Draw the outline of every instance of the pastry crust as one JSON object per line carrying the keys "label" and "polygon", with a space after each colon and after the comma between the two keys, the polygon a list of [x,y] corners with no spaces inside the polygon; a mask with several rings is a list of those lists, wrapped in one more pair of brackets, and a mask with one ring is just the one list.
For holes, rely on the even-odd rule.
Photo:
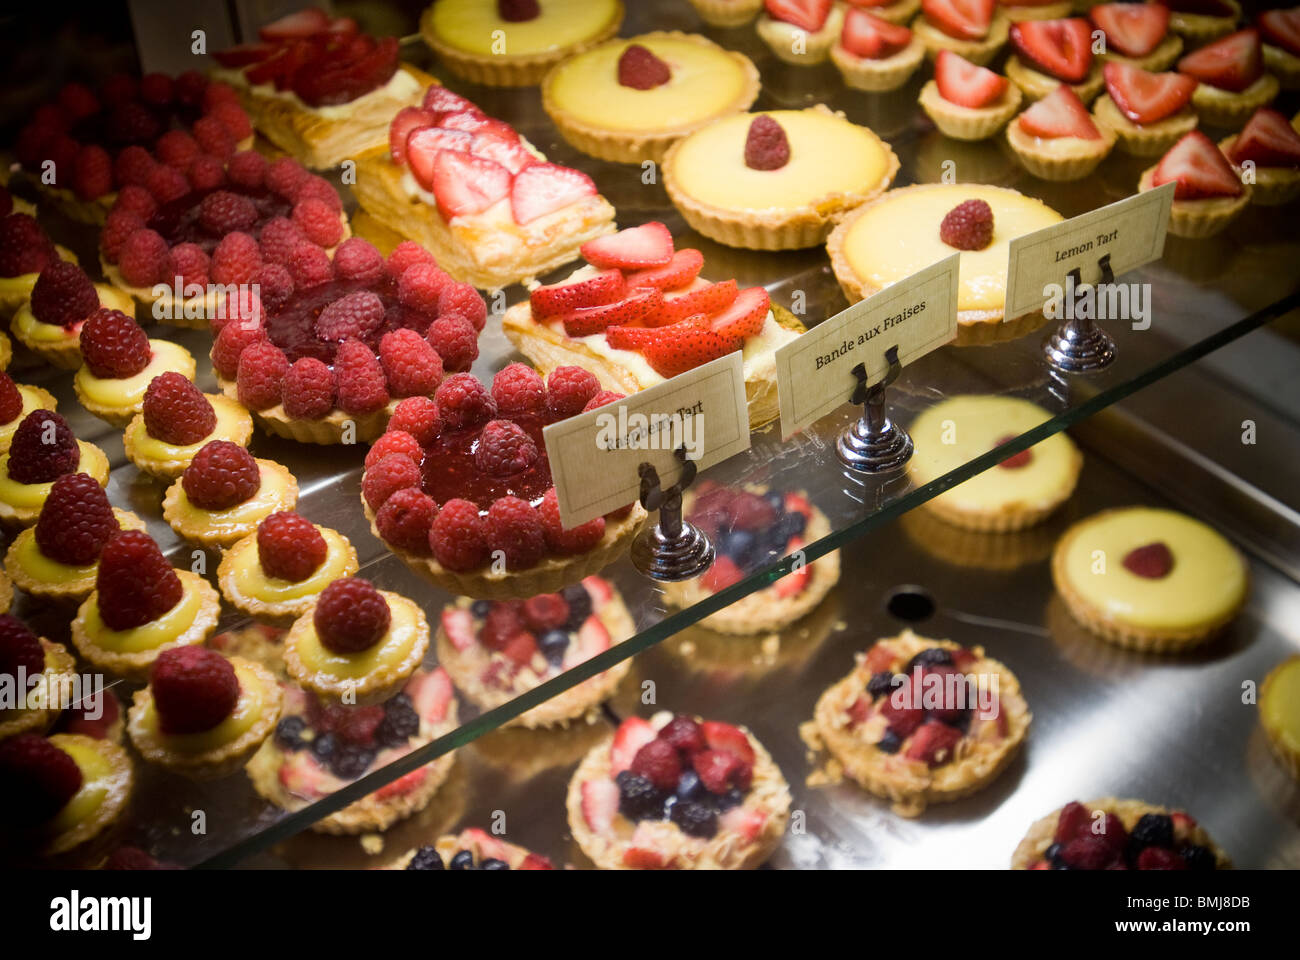
{"label": "pastry crust", "polygon": [[[457,834],[443,834],[433,843],[445,865],[449,865],[452,858],[463,849],[473,852],[475,864],[481,864],[484,859],[498,859],[508,864],[511,870],[519,869],[532,852],[521,846],[511,843],[477,828],[468,828]],[[384,868],[390,870],[406,870],[420,848],[416,847],[409,850]]]}
{"label": "pastry crust", "polygon": [[952,103],[941,96],[936,80],[930,79],[922,88],[918,97],[918,103],[940,131],[947,137],[965,141],[981,141],[993,136],[1019,111],[1023,98],[1020,88],[1014,84],[1009,84],[1000,99],[985,107],[973,108]]}
{"label": "pastry crust", "polygon": [[715,27],[737,27],[747,25],[763,6],[762,0],[690,0],[691,4],[705,23]]}
{"label": "pastry crust", "polygon": [[[1242,194],[1237,197],[1209,198],[1193,200],[1173,200],[1167,231],[1177,236],[1192,239],[1199,239],[1212,236],[1220,232],[1246,208],[1253,195],[1253,186],[1242,184]],[[1139,192],[1152,189],[1156,165],[1142,172],[1138,185]]]}
{"label": "pastry crust", "polygon": [[134,776],[131,761],[125,749],[117,743],[74,734],[56,734],[50,738],[55,745],[74,744],[100,754],[111,768],[111,773],[104,783],[105,795],[91,817],[85,818],[68,830],[55,836],[44,845],[43,852],[45,856],[58,856],[74,850],[102,835],[119,820],[125,811],[134,781]]}
{"label": "pastry crust", "polygon": [[1199,118],[1190,107],[1185,107],[1172,115],[1150,124],[1137,124],[1123,114],[1107,93],[1098,98],[1093,107],[1093,118],[1099,127],[1104,125],[1114,131],[1118,139],[1116,145],[1119,150],[1137,156],[1160,156],[1169,149],[1183,136],[1197,127]]}
{"label": "pastry crust", "polygon": [[180,476],[203,445],[213,440],[226,440],[247,448],[252,436],[253,425],[251,415],[236,401],[224,395],[206,394],[207,398],[219,415],[222,410],[235,419],[231,429],[224,434],[220,433],[220,420],[214,432],[193,444],[172,447],[176,455],[165,459],[159,459],[146,456],[139,448],[141,439],[148,436],[142,413],[135,415],[125,429],[122,440],[126,457],[141,471],[159,479],[171,480]]}
{"label": "pastry crust", "polygon": [[[254,422],[269,434],[300,442],[321,445],[345,445],[351,443],[372,443],[385,432],[388,421],[401,398],[393,398],[385,407],[366,415],[352,416],[337,408],[321,418],[314,420],[295,419],[289,416],[281,403],[261,411],[249,411]],[[227,399],[237,403],[238,393],[237,382],[225,379],[214,371],[218,388]]]}
{"label": "pastry crust", "polygon": [[[1261,723],[1269,746],[1277,760],[1292,778],[1300,781],[1300,750],[1296,746],[1294,733],[1272,723],[1261,708]],[[1300,664],[1300,655],[1294,655],[1284,660],[1270,671],[1260,688],[1258,701],[1261,706],[1270,698],[1283,696],[1282,692],[1273,690],[1273,685],[1280,682],[1279,678],[1285,670],[1296,670]],[[0,727],[0,737],[4,737],[3,727]]]}
{"label": "pastry crust", "polygon": [[[797,66],[811,66],[825,61],[832,45],[837,42],[842,30],[844,15],[841,5],[835,4],[829,9],[826,20],[817,31],[808,31],[772,17],[766,11],[760,15],[756,24],[756,32],[780,61]],[[802,37],[802,52],[796,52],[792,40],[797,36]]]}
{"label": "pastry crust", "polygon": [[1050,556],[1058,533],[1052,526],[1038,525],[1007,531],[981,531],[955,525],[926,509],[913,509],[898,519],[909,541],[928,555],[954,566],[987,570],[1014,570],[1029,564],[1043,562]]}
{"label": "pastry crust", "polygon": [[185,494],[181,479],[175,480],[168,488],[163,499],[163,517],[176,533],[186,540],[199,543],[207,547],[229,547],[256,530],[259,523],[272,513],[293,509],[297,501],[298,490],[297,481],[287,468],[273,461],[257,458],[256,462],[260,468],[263,489],[269,476],[278,477],[282,487],[280,495],[262,509],[236,521],[229,516],[242,510],[246,504],[242,503],[226,510],[206,510],[193,506]]}
{"label": "pastry crust", "polygon": [[13,596],[13,583],[4,571],[0,570],[0,614],[7,613],[12,606]]}
{"label": "pastry crust", "polygon": [[866,8],[867,12],[876,17],[891,23],[905,25],[913,18],[921,6],[921,0],[897,0],[895,2],[880,6]]}
{"label": "pastry crust", "polygon": [[[23,555],[30,549],[35,549],[35,526],[20,531],[9,546],[4,559],[5,571],[16,585],[27,594],[52,602],[79,603],[88,597],[95,589],[99,562],[86,566],[82,574],[74,578],[55,582],[42,579],[29,572],[23,563]],[[122,530],[146,530],[146,523],[133,513],[117,508],[111,508]]]}
{"label": "pastry crust", "polygon": [[[107,486],[110,469],[108,458],[100,448],[86,441],[77,440],[81,456],[76,472],[89,474],[102,486]],[[32,525],[37,521],[44,499],[41,503],[31,506],[10,504],[0,499],[0,529],[12,533]],[[7,463],[8,453],[0,454],[0,474],[7,472]]]}
{"label": "pastry crust", "polygon": [[[1062,81],[1024,63],[1016,53],[1007,58],[1004,68],[1006,75],[1024,94],[1030,102],[1041,99],[1061,85]],[[1090,68],[1088,75],[1082,82],[1075,84],[1066,84],[1086,106],[1104,87],[1104,79],[1100,63],[1094,62]]]}
{"label": "pastry crust", "polygon": [[62,705],[55,703],[62,683],[70,682],[76,671],[75,658],[61,645],[40,636],[39,641],[45,654],[45,668],[39,677],[34,685],[29,688],[27,703],[41,691],[45,703],[44,707],[20,708],[0,710],[0,741],[27,732],[43,732],[55,722],[62,711]]}
{"label": "pastry crust", "polygon": [[[311,594],[288,600],[270,601],[246,594],[240,589],[236,573],[242,557],[246,552],[258,550],[255,530],[224,551],[217,573],[218,586],[224,598],[233,606],[257,620],[273,625],[288,627],[314,604],[318,594]],[[347,538],[336,531],[329,530],[330,537],[337,537],[345,554],[344,563],[338,574],[339,578],[351,577],[359,571],[359,562],[356,550]]]}
{"label": "pastry crust", "polygon": [[[92,379],[99,380],[84,363],[72,380],[78,400],[87,411],[119,429],[124,429],[137,414],[141,413],[145,391],[141,391],[139,399],[129,405],[100,403],[90,397],[85,388],[85,381]],[[161,341],[169,343],[179,351],[175,364],[159,370],[155,376],[165,372],[179,372],[192,382],[195,378],[197,366],[193,357],[183,346],[166,341]],[[160,342],[150,339],[150,345]]]}
{"label": "pastry crust", "polygon": [[1097,56],[1104,60],[1113,60],[1130,64],[1149,72],[1162,72],[1167,70],[1175,63],[1182,53],[1184,45],[1182,38],[1174,34],[1167,34],[1151,52],[1141,57],[1129,57],[1110,50]]}
{"label": "pastry crust", "polygon": [[911,28],[924,44],[929,58],[933,61],[940,50],[947,49],[978,65],[987,66],[1006,42],[1009,36],[1010,20],[1000,8],[994,13],[987,35],[979,41],[964,40],[952,37],[930,24],[922,13],[913,21]]}
{"label": "pastry crust", "polygon": [[1068,0],[1062,0],[1060,2],[1036,5],[1017,5],[1013,3],[999,3],[999,8],[1008,18],[1012,23],[1033,20],[1050,20],[1066,18],[1070,16],[1073,4]]}
{"label": "pastry crust", "polygon": [[858,57],[849,52],[837,41],[830,49],[830,59],[841,74],[847,86],[868,91],[888,91],[896,89],[906,83],[925,58],[926,47],[914,34],[907,46],[893,55],[876,60]]}
{"label": "pastry crust", "polygon": [[1280,84],[1283,89],[1291,90],[1300,87],[1300,57],[1282,48],[1265,43],[1262,46],[1262,53],[1266,70],[1278,78]]}
{"label": "pastry crust", "polygon": [[1241,16],[1241,6],[1234,0],[1225,0],[1234,12],[1229,16],[1218,16],[1175,11],[1171,11],[1168,30],[1185,38],[1192,47],[1198,47],[1232,32]]}
{"label": "pastry crust", "polygon": [[[1300,168],[1272,167],[1263,167],[1257,165],[1254,172],[1254,182],[1251,186],[1250,203],[1261,206],[1273,206],[1288,203],[1300,195]],[[1238,135],[1232,135],[1220,141],[1218,147],[1227,156]],[[1233,163],[1234,168],[1240,177],[1242,169]]]}
{"label": "pastry crust", "polygon": [[[79,342],[80,331],[73,335],[50,340],[35,336],[35,330],[42,325],[32,313],[29,300],[18,306],[10,322],[10,331],[17,340],[43,360],[60,369],[77,370],[82,364]],[[131,316],[135,314],[135,306],[131,297],[125,292],[110,284],[98,283],[94,285],[101,306],[119,310]],[[70,255],[62,259],[75,263],[76,259]]]}
{"label": "pastry crust", "polygon": [[1236,129],[1241,128],[1256,110],[1271,103],[1281,89],[1278,78],[1265,72],[1252,84],[1241,92],[1222,91],[1202,83],[1197,86],[1192,95],[1192,106],[1204,124],[1211,126]]}

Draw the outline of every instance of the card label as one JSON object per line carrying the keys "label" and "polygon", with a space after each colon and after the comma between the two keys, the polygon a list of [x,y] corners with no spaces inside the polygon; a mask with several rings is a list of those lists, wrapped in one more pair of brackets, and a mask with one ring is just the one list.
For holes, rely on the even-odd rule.
{"label": "card label", "polygon": [[854,304],[779,348],[775,354],[782,435],[787,438],[849,401],[858,379],[850,371],[860,363],[865,364],[869,385],[879,382],[889,370],[884,354],[897,345],[900,363],[906,365],[956,337],[960,254],[954,254]]}
{"label": "card label", "polygon": [[1101,278],[1098,260],[1109,253],[1111,270],[1117,276],[1163,256],[1168,221],[1176,184],[1170,183],[1080,215],[1010,241],[1005,316],[1012,319],[1039,310],[1049,298],[1048,284],[1062,285],[1071,269],[1080,269],[1081,283],[1092,284]]}
{"label": "card label", "polygon": [[640,490],[639,465],[647,461],[656,468],[663,488],[674,484],[682,467],[673,455],[678,446],[685,446],[687,455],[702,470],[749,448],[750,436],[742,354],[738,350],[629,397],[545,427],[543,434],[564,527],[574,527],[638,500]]}

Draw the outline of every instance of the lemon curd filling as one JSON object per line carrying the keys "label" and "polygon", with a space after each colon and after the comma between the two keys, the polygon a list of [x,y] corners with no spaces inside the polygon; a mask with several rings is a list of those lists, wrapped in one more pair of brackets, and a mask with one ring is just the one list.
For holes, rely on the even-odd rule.
{"label": "lemon curd filling", "polygon": [[109,786],[108,782],[115,773],[113,766],[103,754],[93,747],[71,740],[56,736],[51,738],[59,748],[72,757],[82,774],[82,784],[78,791],[58,813],[49,825],[56,834],[64,833],[94,815],[106,798]]}
{"label": "lemon curd filling", "polygon": [[[19,339],[32,342],[51,343],[74,339],[79,336],[80,324],[70,330],[61,325],[45,323],[37,319],[31,310],[29,303],[24,303],[15,314],[10,324]],[[134,301],[129,295],[107,284],[94,284],[101,307],[119,310],[130,315],[134,314]]]}
{"label": "lemon curd filling", "polygon": [[195,362],[186,350],[179,345],[166,340],[149,339],[152,355],[150,362],[138,374],[123,378],[98,378],[84,365],[76,372],[76,383],[79,391],[92,401],[103,406],[132,407],[141,403],[149,383],[157,376],[165,372],[174,371],[192,379],[196,370]]}
{"label": "lemon curd filling", "polygon": [[143,722],[147,728],[156,731],[160,741],[166,748],[175,752],[197,754],[212,750],[237,739],[247,732],[263,714],[265,705],[265,690],[258,677],[241,664],[233,664],[240,687],[239,699],[231,713],[213,728],[195,733],[185,734],[169,734],[161,731],[154,701],[151,697],[144,712]]}
{"label": "lemon curd filling", "polygon": [[1292,658],[1280,666],[1270,675],[1266,689],[1266,695],[1261,698],[1260,707],[1265,724],[1290,751],[1300,754],[1300,658]]}
{"label": "lemon curd filling", "polygon": [[197,576],[185,570],[176,570],[182,581],[183,594],[181,599],[173,608],[152,621],[141,626],[122,630],[113,630],[104,624],[97,603],[86,604],[83,614],[83,624],[86,635],[101,649],[119,653],[137,653],[158,648],[176,639],[192,626],[202,604],[202,597],[192,581]]}
{"label": "lemon curd filling", "polygon": [[482,0],[441,0],[432,7],[432,31],[448,45],[473,53],[485,55],[515,56],[546,53],[589,39],[604,30],[619,14],[619,5],[613,0],[543,0],[541,15],[529,21],[507,22],[499,17],[496,4]]}
{"label": "lemon curd filling", "polygon": [[318,530],[326,540],[328,553],[325,560],[318,569],[303,581],[295,582],[270,577],[262,571],[254,536],[240,541],[232,550],[234,560],[235,584],[240,594],[270,603],[294,600],[320,593],[329,583],[346,575],[349,557],[347,546],[342,535],[333,530],[317,526]]}
{"label": "lemon curd filling", "polygon": [[[98,561],[85,565],[66,564],[46,556],[42,553],[36,540],[34,528],[26,528],[15,539],[10,558],[15,562],[32,578],[48,584],[66,585],[84,582],[87,586],[93,589],[98,568]],[[141,529],[139,521],[130,514],[115,508],[114,512],[122,529]]]}
{"label": "lemon curd filling", "polygon": [[13,419],[7,423],[0,425],[0,443],[8,443],[11,439],[18,426],[27,415],[38,409],[53,409],[53,405],[46,406],[49,401],[44,398],[34,389],[26,385],[16,384],[22,399],[22,409]]}
{"label": "lemon curd filling", "polygon": [[202,446],[214,439],[242,436],[240,426],[246,415],[244,409],[235,401],[222,395],[207,394],[207,398],[211,404],[216,417],[216,424],[211,434],[192,444],[186,445],[171,444],[149,435],[143,419],[134,420],[128,428],[135,451],[145,459],[166,461],[192,459]]}
{"label": "lemon curd filling", "polygon": [[[38,507],[45,503],[54,481],[28,484],[17,482],[10,478],[8,469],[9,453],[0,455],[0,500],[14,507]],[[91,444],[78,440],[80,459],[77,471],[89,474],[102,484],[106,480],[108,473],[108,462],[104,454]]]}
{"label": "lemon curd filling", "polygon": [[298,654],[304,666],[309,670],[345,679],[357,679],[367,676],[381,666],[399,663],[409,655],[419,636],[417,609],[410,601],[386,592],[384,596],[388,602],[391,616],[389,630],[375,645],[366,650],[352,654],[340,654],[332,652],[322,645],[313,625],[306,630],[298,644]]}

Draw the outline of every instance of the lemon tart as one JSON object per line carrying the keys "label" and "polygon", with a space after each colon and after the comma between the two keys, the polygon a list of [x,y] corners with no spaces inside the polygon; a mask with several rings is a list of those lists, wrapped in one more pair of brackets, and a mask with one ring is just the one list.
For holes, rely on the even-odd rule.
{"label": "lemon tart", "polygon": [[0,418],[4,418],[0,425],[0,453],[6,452],[9,448],[18,425],[28,415],[38,409],[55,411],[57,403],[53,395],[43,388],[14,382],[7,373],[0,371]]}
{"label": "lemon tart", "polygon": [[[30,298],[34,286],[41,272],[61,258],[76,263],[76,255],[55,245],[35,219],[35,213],[13,206],[0,220],[0,320],[9,320],[17,309]],[[2,196],[8,196],[8,192],[1,186]]]}
{"label": "lemon tart", "polygon": [[163,517],[180,537],[212,547],[228,547],[254,531],[263,519],[279,511],[292,509],[297,501],[298,489],[296,480],[286,467],[272,461],[253,457],[244,449],[228,441],[218,440],[205,444],[178,479],[169,486],[163,500]]}
{"label": "lemon tart", "polygon": [[1300,656],[1291,656],[1278,665],[1267,675],[1260,689],[1259,698],[1260,718],[1269,743],[1279,761],[1295,779],[1300,780]]}
{"label": "lemon tart", "polygon": [[161,479],[173,479],[181,475],[203,446],[214,440],[223,440],[245,447],[252,437],[253,423],[250,413],[235,400],[221,394],[204,394],[187,378],[176,372],[166,372],[155,378],[146,389],[141,410],[128,424],[122,437],[125,455],[140,471]]}
{"label": "lemon tart", "polygon": [[88,276],[74,263],[59,261],[42,272],[34,281],[30,296],[17,309],[10,323],[10,329],[16,339],[34,353],[57,368],[74,370],[81,366],[80,335],[87,320],[101,308],[134,313],[134,304],[129,295],[111,285],[91,282]]}
{"label": "lemon tart", "polygon": [[0,455],[0,526],[12,532],[35,522],[55,480],[62,476],[79,471],[91,475],[102,487],[108,483],[109,463],[107,456],[96,446],[76,439],[63,417],[51,411],[38,409],[24,417],[13,435],[9,451]]}
{"label": "lemon tart", "polygon": [[68,701],[75,681],[75,659],[62,645],[37,636],[23,621],[7,614],[0,614],[0,675],[13,694],[10,704],[0,708],[0,741],[29,731],[42,732],[53,724]]}
{"label": "lemon tart", "polygon": [[147,389],[156,376],[173,371],[192,381],[197,369],[193,356],[182,346],[166,340],[148,338],[134,320],[123,312],[101,308],[88,318],[82,331],[81,345],[83,361],[73,380],[77,397],[86,410],[116,427],[123,428],[141,411]]}

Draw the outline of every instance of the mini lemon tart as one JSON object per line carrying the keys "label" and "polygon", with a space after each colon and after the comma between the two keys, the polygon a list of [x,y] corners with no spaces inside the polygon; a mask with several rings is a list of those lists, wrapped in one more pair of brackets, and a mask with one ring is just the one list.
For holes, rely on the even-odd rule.
{"label": "mini lemon tart", "polygon": [[564,61],[548,73],[542,85],[542,105],[566,140],[578,150],[601,159],[625,163],[661,162],[671,143],[722,116],[749,109],[759,93],[759,73],[750,60],[742,54],[723,49],[704,37],[675,31],[650,33],[631,38],[612,40]]}
{"label": "mini lemon tart", "polygon": [[[96,446],[76,439],[61,416],[50,411],[38,409],[25,417],[14,432],[9,451],[0,455],[0,526],[12,531],[35,523],[56,479],[64,475],[79,471],[90,475],[102,486],[107,485],[110,467],[107,456]],[[48,443],[49,431],[53,431],[54,443]]]}
{"label": "mini lemon tart", "polygon": [[935,77],[923,86],[918,98],[920,106],[945,136],[964,141],[977,141],[987,139],[1000,131],[1019,109],[1023,98],[1020,88],[987,68],[971,63],[952,51],[940,50],[935,61]]}
{"label": "mini lemon tart", "polygon": [[17,340],[48,363],[61,369],[76,370],[82,365],[80,346],[80,332],[90,314],[99,307],[134,314],[134,302],[129,295],[109,284],[97,283],[92,285],[98,305],[69,323],[48,322],[38,318],[30,298],[20,305],[11,320],[9,328]]}
{"label": "mini lemon tart", "polygon": [[[163,498],[163,517],[179,536],[209,547],[228,547],[252,533],[263,519],[281,510],[292,510],[297,501],[298,489],[296,480],[286,467],[269,460],[252,458],[245,450],[240,465],[241,479],[232,492],[228,483],[209,465],[215,454],[205,455],[202,449],[179,478],[170,485]],[[214,444],[228,444],[228,441],[212,441],[204,446],[209,449]],[[253,462],[252,469],[248,469],[248,460]],[[243,450],[229,443],[229,448]]]}
{"label": "mini lemon tart", "polygon": [[943,0],[922,0],[921,7],[922,13],[912,22],[912,29],[921,40],[932,60],[942,50],[949,50],[978,65],[988,65],[1007,41],[1011,22],[1002,11],[993,11],[993,3],[970,4],[972,16],[967,17],[957,9],[957,5]]}
{"label": "mini lemon tart", "polygon": [[359,704],[380,703],[401,689],[422,661],[430,642],[430,629],[422,609],[412,601],[395,593],[377,590],[367,581],[351,576],[331,583],[289,630],[284,642],[284,666],[293,681],[327,699]]}
{"label": "mini lemon tart", "polygon": [[420,36],[451,72],[471,81],[492,86],[529,86],[539,83],[551,66],[618,33],[625,10],[620,0],[442,0],[427,7],[420,19]]}
{"label": "mini lemon tart", "polygon": [[[1082,455],[1065,433],[1058,433],[928,500],[923,508],[956,526],[979,531],[1016,531],[1041,522],[1072,495],[1082,464]],[[955,396],[926,409],[908,428],[917,448],[906,469],[916,487],[941,478],[955,468],[1052,418],[1048,411],[1028,401],[1013,396]]]}
{"label": "mini lemon tart", "polygon": [[1282,662],[1267,675],[1260,689],[1259,704],[1261,723],[1274,754],[1292,777],[1300,781],[1300,656],[1292,656]]}
{"label": "mini lemon tart", "polygon": [[1115,62],[1105,64],[1104,74],[1108,92],[1097,100],[1092,111],[1095,122],[1116,131],[1118,149],[1139,156],[1151,156],[1163,153],[1185,134],[1196,128],[1199,119],[1189,104],[1197,83],[1191,78],[1175,73],[1152,74],[1130,64]]}
{"label": "mini lemon tart", "polygon": [[1232,32],[1241,16],[1242,9],[1237,0],[1171,0],[1164,4],[1170,8],[1169,30],[1185,39],[1190,47],[1200,47]]}
{"label": "mini lemon tart", "polygon": [[763,0],[690,0],[691,4],[706,24],[717,27],[738,27],[749,23],[763,6]]}
{"label": "mini lemon tart", "polygon": [[[960,281],[958,297],[958,345],[996,342],[1021,336],[1047,322],[1041,311],[1018,318],[1003,315],[1009,241],[1061,221],[1061,215],[1043,203],[1007,188],[970,184],[926,184],[892,190],[845,218],[832,233],[826,245],[835,274],[850,303],[860,300],[959,250],[960,256]],[[979,247],[961,237],[954,237],[967,248],[954,247],[943,239],[943,223],[955,209],[973,200],[986,204],[991,214],[991,231],[984,246]]]}
{"label": "mini lemon tart", "polygon": [[17,411],[11,418],[0,424],[0,453],[6,452],[9,448],[18,425],[25,417],[34,411],[40,409],[52,411],[56,410],[57,402],[53,395],[43,388],[24,384],[17,384],[4,372],[0,370],[0,411]]}
{"label": "mini lemon tart", "polygon": [[1051,561],[1055,586],[1074,618],[1104,639],[1129,648],[1160,652],[1181,651],[1205,642],[1226,626],[1244,606],[1249,590],[1247,561],[1225,538],[1201,522],[1174,511],[1137,507],[1104,511],[1072,526],[1059,541]]}
{"label": "mini lemon tart", "polygon": [[820,104],[809,109],[740,114],[717,121],[672,145],[663,164],[664,184],[674,204],[693,228],[714,240],[735,247],[770,250],[802,248],[823,243],[835,218],[887,190],[900,166],[890,147],[868,128],[852,123]]}
{"label": "mini lemon tart", "polygon": [[1139,191],[1146,191],[1170,182],[1177,183],[1168,226],[1169,232],[1179,236],[1196,239],[1212,236],[1226,228],[1249,204],[1255,188],[1242,181],[1220,149],[1203,133],[1197,130],[1185,135],[1167,151],[1158,163],[1141,174],[1138,184]]}
{"label": "mini lemon tart", "polygon": [[913,32],[901,24],[893,24],[863,9],[851,8],[846,15],[840,38],[831,48],[830,57],[849,87],[871,91],[894,90],[905,83],[925,59],[925,47]]}
{"label": "mini lemon tart", "polygon": [[183,346],[166,340],[148,339],[150,359],[138,373],[123,377],[107,377],[97,375],[89,363],[83,363],[74,378],[74,386],[78,399],[88,411],[116,427],[125,428],[140,411],[148,385],[156,377],[165,372],[176,372],[192,380],[196,372],[196,361]]}
{"label": "mini lemon tart", "polygon": [[[87,563],[70,563],[48,556],[42,552],[37,528],[45,521],[39,518],[37,525],[23,530],[16,536],[6,552],[4,559],[5,570],[19,588],[30,595],[51,601],[80,603],[94,591],[98,569],[98,557]],[[110,508],[119,529],[146,530],[145,522],[133,513],[116,508]],[[48,516],[51,524],[67,523],[66,516],[62,520],[55,514],[42,511],[43,518]]]}
{"label": "mini lemon tart", "polygon": [[1276,77],[1265,72],[1261,40],[1257,29],[1247,28],[1230,34],[1184,56],[1178,61],[1177,70],[1200,81],[1192,97],[1192,104],[1201,120],[1208,125],[1230,128],[1240,127],[1258,108],[1268,105],[1278,94],[1281,85]]}
{"label": "mini lemon tart", "polygon": [[1220,141],[1219,147],[1244,181],[1247,162],[1253,164],[1252,203],[1263,206],[1281,205],[1300,195],[1300,135],[1281,113],[1268,108],[1261,108],[1252,117],[1240,133]]}
{"label": "mini lemon tart", "polygon": [[[173,479],[180,476],[202,447],[212,440],[224,440],[245,447],[252,438],[253,424],[251,414],[235,400],[222,394],[201,394],[191,382],[177,374],[186,386],[171,389],[191,391],[211,412],[212,430],[191,442],[177,442],[167,439],[169,429],[176,429],[166,422],[166,411],[155,413],[151,410],[150,393],[146,391],[142,412],[135,415],[124,431],[123,444],[126,457],[141,471],[161,479]],[[171,398],[165,395],[158,400],[160,404]],[[171,434],[174,439],[181,435]]]}
{"label": "mini lemon tart", "polygon": [[273,514],[259,524],[258,531],[238,541],[224,553],[217,574],[219,588],[226,600],[238,609],[261,621],[286,626],[305,613],[325,587],[335,580],[354,575],[359,567],[356,551],[347,538],[335,530],[313,525],[295,513]]}
{"label": "mini lemon tart", "polygon": [[0,241],[9,251],[8,257],[0,257],[0,321],[9,320],[20,306],[29,299],[40,272],[60,258],[76,264],[77,258],[72,252],[54,245],[36,220],[34,209],[23,209],[24,201],[13,198],[14,207],[10,213],[0,218]]}
{"label": "mini lemon tart", "polygon": [[119,820],[125,812],[134,781],[131,762],[125,749],[116,743],[75,734],[54,734],[48,742],[73,759],[80,773],[80,784],[75,793],[41,829],[45,837],[41,851],[45,856],[54,857],[75,852],[79,855],[97,839],[102,838]]}
{"label": "mini lemon tart", "polygon": [[[242,768],[272,732],[280,715],[282,694],[279,682],[266,666],[234,656],[228,660],[212,649],[194,647],[165,651],[154,665],[151,683],[136,692],[128,714],[127,729],[133,745],[144,760],[196,781],[222,778]],[[207,666],[218,660],[228,664],[227,673],[233,675],[231,697],[217,708],[229,707],[220,717],[205,717],[195,721],[185,715],[183,703],[174,708],[182,717],[172,718],[173,711],[161,706],[189,693],[183,668],[167,670],[173,658],[189,657]],[[169,684],[167,699],[161,699],[156,688],[161,684]]]}
{"label": "mini lemon tart", "polygon": [[843,6],[822,0],[802,5],[768,4],[755,25],[758,35],[781,61],[798,66],[813,65],[824,62],[840,34],[844,20]]}
{"label": "mini lemon tart", "polygon": [[24,674],[28,685],[24,695],[16,681],[16,673],[9,665],[0,670],[0,676],[5,676],[15,695],[15,706],[0,707],[0,741],[27,732],[44,732],[55,722],[64,706],[72,697],[76,666],[74,658],[62,645],[34,635],[22,622],[4,614],[0,622],[0,654],[7,665],[17,652],[13,647],[22,646],[30,649],[23,651],[23,660],[33,656],[33,662],[39,662],[41,669],[36,675]]}
{"label": "mini lemon tart", "polygon": [[1094,123],[1083,103],[1069,86],[1061,83],[1056,89],[1032,105],[1007,126],[1005,138],[1025,168],[1034,176],[1051,181],[1071,181],[1081,179],[1091,174],[1114,147],[1118,135],[1111,127]]}

